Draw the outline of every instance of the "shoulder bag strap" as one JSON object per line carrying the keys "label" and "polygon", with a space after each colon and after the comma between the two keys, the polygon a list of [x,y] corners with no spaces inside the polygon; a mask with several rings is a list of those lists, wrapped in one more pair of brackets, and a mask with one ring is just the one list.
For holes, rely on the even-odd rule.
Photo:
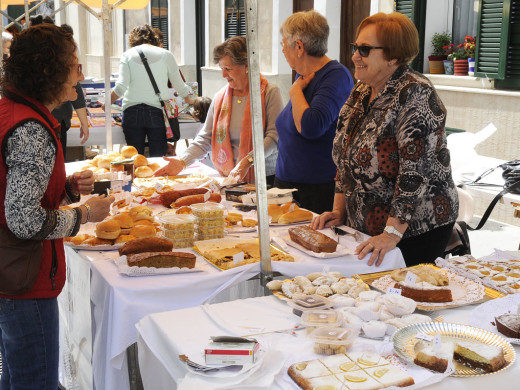
{"label": "shoulder bag strap", "polygon": [[496,204],[504,195],[508,193],[513,189],[520,189],[520,180],[519,180],[507,188],[505,188],[498,194],[495,197],[491,202],[481,219],[477,227],[473,228],[468,225],[467,226],[468,230],[472,230],[473,231],[481,229],[487,221],[490,215]]}
{"label": "shoulder bag strap", "polygon": [[155,94],[158,96],[159,100],[163,106],[164,108],[164,103],[162,99],[161,100],[160,92],[150,68],[146,58],[143,52],[140,48],[136,48],[136,49],[140,56],[147,72],[151,82],[154,89]]}

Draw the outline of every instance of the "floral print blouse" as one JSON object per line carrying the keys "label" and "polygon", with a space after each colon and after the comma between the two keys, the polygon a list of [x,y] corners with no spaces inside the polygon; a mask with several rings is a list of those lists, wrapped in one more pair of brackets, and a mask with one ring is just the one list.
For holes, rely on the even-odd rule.
{"label": "floral print blouse", "polygon": [[456,221],[458,213],[458,197],[456,187],[453,181],[445,131],[446,109],[428,79],[408,66],[401,66],[394,73],[376,97],[370,103],[371,87],[361,82],[356,84],[340,113],[333,150],[333,158],[337,166],[336,193],[344,193],[346,198],[347,225],[371,235],[382,234],[389,215],[409,224],[404,237],[415,236]]}

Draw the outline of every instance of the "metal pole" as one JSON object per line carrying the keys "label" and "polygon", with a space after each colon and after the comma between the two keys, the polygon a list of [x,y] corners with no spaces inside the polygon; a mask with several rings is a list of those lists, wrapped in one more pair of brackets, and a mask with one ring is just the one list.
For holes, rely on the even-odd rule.
{"label": "metal pole", "polygon": [[25,0],[24,3],[25,24],[26,25],[22,28],[24,29],[27,29],[29,26],[29,20],[30,16],[29,9],[29,3],[28,5],[29,0]]}
{"label": "metal pole", "polygon": [[112,19],[112,9],[109,5],[107,0],[103,0],[102,5],[102,14],[104,49],[104,64],[105,86],[105,116],[106,138],[106,149],[107,153],[112,151],[112,130],[111,95],[111,85],[110,81],[111,71],[111,41]]}
{"label": "metal pole", "polygon": [[267,197],[265,164],[264,145],[264,136],[262,114],[262,106],[260,88],[259,57],[258,48],[258,35],[257,0],[246,0],[246,18],[247,40],[250,101],[253,139],[254,165],[256,192],[256,199],[259,227],[260,252],[261,260],[261,270],[260,279],[263,287],[272,277],[272,270],[271,265],[269,223],[267,208]]}

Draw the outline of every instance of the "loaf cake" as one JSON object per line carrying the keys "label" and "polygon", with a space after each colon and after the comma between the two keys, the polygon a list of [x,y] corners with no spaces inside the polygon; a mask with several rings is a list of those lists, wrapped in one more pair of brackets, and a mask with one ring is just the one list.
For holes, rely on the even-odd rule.
{"label": "loaf cake", "polygon": [[146,252],[167,252],[172,251],[173,243],[169,240],[164,238],[154,237],[148,237],[144,238],[140,238],[130,241],[126,243],[119,249],[119,253],[121,256]]}
{"label": "loaf cake", "polygon": [[414,347],[416,354],[414,361],[415,364],[433,371],[444,373],[448,366],[448,364],[453,358],[453,351],[454,347],[452,343],[442,343],[436,352],[433,346],[428,344],[423,341],[419,341]]}
{"label": "loaf cake", "polygon": [[127,264],[130,266],[146,267],[165,268],[171,268],[175,267],[182,268],[187,268],[191,269],[195,267],[196,257],[193,253],[177,252],[146,252],[144,253],[133,254],[127,256]]}
{"label": "loaf cake", "polygon": [[453,300],[451,290],[449,287],[441,286],[434,286],[426,282],[422,282],[411,284],[404,282],[396,282],[393,287],[401,290],[401,295],[412,299],[418,302],[452,302]]}
{"label": "loaf cake", "polygon": [[508,337],[515,338],[520,338],[520,315],[516,314],[503,314],[503,315],[496,317],[495,320],[496,325],[499,332]]}
{"label": "loaf cake", "polygon": [[454,359],[460,362],[475,368],[479,368],[487,372],[494,372],[499,370],[507,363],[504,356],[502,348],[498,346],[478,343],[466,342],[457,342],[454,351]]}
{"label": "loaf cake", "polygon": [[391,386],[404,387],[414,384],[413,378],[400,368],[389,363],[389,361],[378,355],[376,360],[365,361],[363,357],[367,352],[358,352],[333,355],[314,360],[296,363],[290,366],[288,370],[289,375],[303,390],[324,389],[343,389],[347,390],[376,389],[381,389]]}
{"label": "loaf cake", "polygon": [[293,227],[288,229],[289,235],[292,241],[293,241],[307,249],[317,253],[325,252],[328,253],[332,253],[336,251],[337,246],[337,242],[324,234],[311,228],[307,226],[299,226],[297,227]]}

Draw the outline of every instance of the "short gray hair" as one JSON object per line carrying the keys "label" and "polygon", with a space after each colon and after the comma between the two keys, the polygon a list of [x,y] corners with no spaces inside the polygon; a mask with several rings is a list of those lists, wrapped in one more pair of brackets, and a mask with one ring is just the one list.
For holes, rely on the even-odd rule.
{"label": "short gray hair", "polygon": [[329,26],[325,17],[319,13],[313,10],[295,13],[287,18],[283,23],[280,29],[280,33],[284,36],[292,48],[297,40],[301,40],[308,55],[315,57],[321,57],[325,55],[328,49]]}

